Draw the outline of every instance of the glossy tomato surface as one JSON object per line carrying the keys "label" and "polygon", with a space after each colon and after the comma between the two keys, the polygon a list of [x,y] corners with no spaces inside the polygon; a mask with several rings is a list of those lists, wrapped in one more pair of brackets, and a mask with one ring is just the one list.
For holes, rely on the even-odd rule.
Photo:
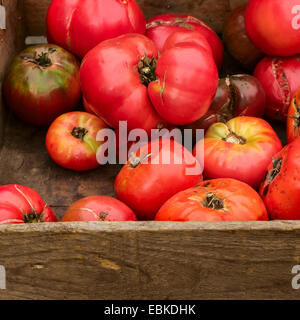
{"label": "glossy tomato surface", "polygon": [[291,56],[300,53],[300,9],[298,0],[250,0],[245,15],[245,22],[247,34],[256,47],[265,53],[272,56]]}
{"label": "glossy tomato surface", "polygon": [[63,222],[74,221],[136,221],[137,219],[134,213],[130,208],[120,201],[111,197],[105,196],[91,196],[82,199],[74,203],[67,211],[61,221]]}
{"label": "glossy tomato surface", "polygon": [[135,156],[132,156],[128,162],[122,169],[118,175],[115,182],[115,191],[118,199],[125,203],[135,212],[139,219],[146,220],[151,220],[165,201],[178,192],[190,187],[202,181],[202,169],[200,165],[190,152],[181,145],[173,140],[159,139],[141,147],[137,152]]}
{"label": "glossy tomato surface", "polygon": [[184,30],[193,30],[198,31],[205,37],[211,48],[213,53],[214,59],[218,67],[220,68],[222,64],[223,60],[224,49],[222,43],[220,39],[214,31],[203,21],[195,17],[187,15],[167,14],[154,17],[147,21],[147,27],[146,36],[153,40],[159,51],[162,51],[166,41],[171,34],[177,31]]}
{"label": "glossy tomato surface", "polygon": [[84,171],[94,169],[100,165],[97,160],[97,151],[103,142],[97,141],[97,135],[100,130],[108,128],[103,121],[94,115],[84,112],[72,112],[64,114],[56,119],[49,128],[46,138],[46,147],[51,158],[59,165],[65,168],[78,171]]}
{"label": "glossy tomato surface", "polygon": [[30,188],[25,186],[14,184],[16,185],[6,185],[0,187],[0,224],[19,224],[26,223],[49,222],[56,222],[57,218],[49,206],[45,203],[41,197],[37,192]]}
{"label": "glossy tomato surface", "polygon": [[300,87],[300,55],[285,58],[275,57],[266,57],[259,62],[254,71],[254,75],[262,85],[266,94],[266,105],[265,114],[269,119],[285,121],[292,98]]}
{"label": "glossy tomato surface", "polygon": [[296,138],[293,142],[288,145],[273,157],[269,164],[266,177],[261,186],[260,192],[271,218],[273,219],[288,220],[300,220],[300,199],[299,195],[300,191],[300,138]]}
{"label": "glossy tomato surface", "polygon": [[199,141],[195,147],[194,152],[204,144],[204,175],[206,179],[227,178],[231,178],[243,181],[256,189],[264,178],[267,167],[275,154],[282,149],[282,145],[277,135],[270,125],[265,120],[258,118],[245,116],[232,119],[226,123],[217,123],[211,126],[206,133],[204,140]]}
{"label": "glossy tomato surface", "polygon": [[80,89],[79,68],[79,63],[75,57],[65,50],[55,45],[38,45],[29,47],[16,56],[9,70],[4,83],[4,94],[5,100],[9,107],[23,120],[31,124],[39,126],[47,126],[57,117],[66,112],[72,111],[78,105],[81,95]]}
{"label": "glossy tomato surface", "polygon": [[104,40],[111,39],[123,34],[130,33],[139,33],[144,34],[146,29],[146,22],[143,14],[135,0],[128,0],[124,1],[116,0],[53,0],[50,5],[47,16],[47,28],[48,42],[57,44],[72,52],[81,58],[90,50]]}
{"label": "glossy tomato surface", "polygon": [[193,187],[178,193],[166,202],[160,209],[155,218],[158,221],[255,221],[259,220],[264,221],[268,221],[268,215],[264,203],[255,190],[245,183],[232,179],[214,179],[216,180],[204,181]]}
{"label": "glossy tomato surface", "polygon": [[296,94],[293,98],[291,102],[291,104],[288,111],[287,122],[287,139],[289,143],[296,139],[298,137],[300,137],[300,90],[298,90]]}

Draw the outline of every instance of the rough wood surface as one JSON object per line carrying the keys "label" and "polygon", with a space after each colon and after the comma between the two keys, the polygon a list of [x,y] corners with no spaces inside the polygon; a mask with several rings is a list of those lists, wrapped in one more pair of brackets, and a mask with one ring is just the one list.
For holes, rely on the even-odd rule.
{"label": "rough wood surface", "polygon": [[0,227],[0,264],[5,265],[7,276],[7,290],[0,291],[0,299],[184,299],[300,299],[300,292],[291,288],[291,281],[293,276],[291,272],[293,266],[300,264],[300,222],[240,223],[158,223],[154,222],[140,223],[103,223],[69,223]]}

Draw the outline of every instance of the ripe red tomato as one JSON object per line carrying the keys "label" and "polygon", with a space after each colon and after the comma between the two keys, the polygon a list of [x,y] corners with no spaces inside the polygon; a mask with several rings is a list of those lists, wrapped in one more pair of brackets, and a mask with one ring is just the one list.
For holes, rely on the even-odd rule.
{"label": "ripe red tomato", "polygon": [[111,197],[105,196],[91,196],[82,199],[74,203],[67,211],[63,217],[61,221],[63,222],[76,221],[136,221],[137,219],[134,213],[130,208],[120,201]]}
{"label": "ripe red tomato", "polygon": [[63,113],[73,110],[79,102],[81,95],[80,91],[79,64],[75,57],[60,47],[53,45],[38,45],[29,47],[16,56],[9,70],[4,83],[4,95],[6,102],[10,107],[20,118],[29,123],[34,125],[43,126],[49,125],[54,119]]}
{"label": "ripe red tomato", "polygon": [[[128,130],[139,128],[143,129],[150,133],[151,129],[160,128],[168,122],[175,124],[185,124],[195,121],[207,111],[216,91],[218,80],[218,73],[214,61],[206,49],[195,44],[181,43],[165,51],[159,59],[154,43],[143,35],[131,34],[103,42],[88,53],[83,61],[80,72],[82,89],[85,100],[92,110],[109,125],[116,129],[121,121],[127,121]],[[159,113],[163,116],[164,120],[159,117],[153,108],[152,103]]]}
{"label": "ripe red tomato", "polygon": [[185,15],[166,14],[157,16],[147,21],[147,27],[146,36],[153,40],[159,51],[162,51],[165,43],[169,36],[174,32],[182,30],[195,30],[200,32],[204,36],[211,47],[216,64],[220,68],[222,64],[223,60],[224,49],[222,43],[220,39],[214,31],[203,21],[193,16]]}
{"label": "ripe red tomato", "polygon": [[204,144],[204,176],[209,179],[224,178],[231,178],[242,181],[257,189],[263,179],[268,165],[274,155],[282,149],[282,145],[277,135],[270,125],[263,119],[251,117],[237,117],[225,123],[217,123],[212,125],[206,133],[204,140],[199,141],[196,146],[194,152]]}
{"label": "ripe red tomato", "polygon": [[165,201],[178,192],[194,185],[202,181],[201,167],[198,162],[187,149],[173,140],[163,139],[158,139],[140,148],[137,152],[122,169],[118,175],[115,182],[115,191],[118,198],[134,210],[139,219],[147,220],[151,220]]}
{"label": "ripe red tomato", "polygon": [[290,220],[300,220],[300,196],[299,198],[300,190],[300,138],[296,138],[293,142],[287,145],[287,146],[274,156],[268,167],[266,177],[261,186],[260,192],[271,218],[273,219]]}
{"label": "ripe red tomato", "polygon": [[70,112],[62,115],[53,122],[48,131],[46,138],[46,146],[49,154],[56,163],[65,168],[78,171],[84,171],[94,169],[99,166],[96,156],[98,148],[101,146],[102,142],[96,141],[96,138],[99,131],[107,127],[103,121],[94,115],[84,112]]}
{"label": "ripe red tomato", "polygon": [[0,224],[19,224],[26,223],[49,222],[56,222],[57,218],[51,209],[43,200],[38,193],[31,188],[19,185],[6,185],[0,187]]}
{"label": "ripe red tomato", "polygon": [[294,140],[298,137],[300,137],[300,90],[298,90],[296,94],[292,100],[288,111],[287,122],[287,137],[288,143],[292,142]]}
{"label": "ripe red tomato", "polygon": [[261,82],[266,94],[266,105],[265,114],[268,118],[276,120],[286,121],[286,118],[291,101],[296,92],[300,87],[300,55],[286,58],[274,57],[266,57],[259,62],[254,71],[254,76]]}
{"label": "ripe red tomato", "polygon": [[300,22],[300,9],[298,0],[250,0],[246,10],[245,19],[246,30],[248,35],[255,46],[265,53],[272,56],[291,56],[300,53],[300,40],[299,36]]}
{"label": "ripe red tomato", "polygon": [[146,30],[144,15],[137,4],[135,0],[127,0],[123,1],[113,0],[53,0],[49,8],[47,16],[47,33],[49,42],[57,44],[81,57],[101,42],[108,39],[114,38],[120,35],[128,33],[139,33],[144,34]]}
{"label": "ripe red tomato", "polygon": [[245,183],[232,179],[214,179],[216,180],[204,181],[194,187],[178,193],[166,202],[160,209],[155,218],[158,221],[254,221],[258,220],[265,221],[269,220],[267,212],[264,203],[255,190]]}

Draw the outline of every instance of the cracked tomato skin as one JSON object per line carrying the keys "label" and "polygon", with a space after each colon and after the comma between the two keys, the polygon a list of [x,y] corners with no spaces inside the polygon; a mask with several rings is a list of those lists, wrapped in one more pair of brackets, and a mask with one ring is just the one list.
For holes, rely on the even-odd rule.
{"label": "cracked tomato skin", "polygon": [[102,145],[102,142],[97,141],[97,135],[100,130],[107,128],[106,124],[100,119],[94,115],[84,112],[71,112],[62,115],[55,120],[50,127],[47,133],[46,140],[46,148],[51,158],[59,165],[67,169],[78,171],[85,171],[94,169],[100,166],[96,157],[98,148]]}
{"label": "cracked tomato skin", "polygon": [[272,56],[291,56],[300,53],[300,40],[299,36],[300,20],[299,0],[250,0],[247,6],[245,17],[245,23],[247,34],[256,47],[265,53]]}
{"label": "cracked tomato skin", "polygon": [[266,105],[265,114],[269,119],[285,121],[292,98],[300,87],[300,55],[285,58],[275,57],[266,57],[259,62],[254,71],[254,76],[261,82],[266,94]]}
{"label": "cracked tomato skin", "polygon": [[[163,205],[158,212],[155,218],[156,221],[244,221],[265,221],[269,220],[266,208],[262,200],[256,191],[246,184],[237,180],[224,178],[226,179],[218,179],[207,181],[203,181],[196,186],[183,191],[176,194]],[[213,205],[209,206],[207,199],[211,202],[212,196],[217,197],[222,204],[221,208],[216,209]]]}
{"label": "cracked tomato skin", "polygon": [[0,224],[22,224],[28,222],[56,222],[57,218],[49,206],[46,204],[38,193],[32,189],[28,187],[20,185],[5,185],[0,187]]}
{"label": "cracked tomato skin", "polygon": [[298,137],[300,137],[300,90],[298,90],[296,94],[292,100],[290,107],[288,111],[287,122],[287,137],[288,143],[290,143],[296,139]]}
{"label": "cracked tomato skin", "polygon": [[49,43],[55,43],[72,52],[81,58],[90,50],[101,42],[105,40],[114,38],[123,34],[132,33],[139,33],[144,34],[146,30],[146,24],[144,16],[141,10],[135,0],[53,0],[50,5],[47,16],[47,34]]}
{"label": "cracked tomato skin", "polygon": [[272,127],[264,120],[259,118],[242,116],[234,118],[226,123],[217,123],[212,125],[207,131],[204,140],[200,140],[194,148],[194,155],[199,148],[204,147],[204,175],[206,179],[230,178],[245,182],[254,188],[258,188],[265,175],[266,170],[273,156],[282,149],[282,144]]}
{"label": "cracked tomato skin", "polygon": [[61,221],[63,222],[76,221],[135,221],[137,220],[136,216],[132,210],[126,205],[120,201],[111,197],[105,196],[91,196],[82,199],[72,204],[63,217]]}
{"label": "cracked tomato skin", "polygon": [[273,160],[271,161],[267,170],[267,175],[260,188],[260,194],[265,204],[271,219],[288,220],[300,220],[300,196],[299,198],[300,190],[300,138],[296,138],[293,142],[289,144],[273,157]]}
{"label": "cracked tomato skin", "polygon": [[[79,63],[74,56],[62,48],[55,45],[46,44],[28,47],[16,56],[9,70],[4,83],[4,95],[7,105],[25,122],[38,126],[47,126],[57,117],[62,114],[73,110],[79,103],[81,96],[79,72]],[[44,54],[50,61],[44,65],[34,58]]]}
{"label": "cracked tomato skin", "polygon": [[157,16],[147,21],[147,27],[146,36],[150,38],[155,44],[159,51],[162,51],[166,41],[170,35],[177,31],[186,30],[195,30],[200,32],[205,38],[209,44],[212,50],[215,62],[220,69],[223,61],[224,50],[222,42],[215,32],[205,23],[201,20],[195,17],[187,15],[166,14]]}
{"label": "cracked tomato skin", "polygon": [[147,88],[141,81],[138,66],[139,61],[146,56],[150,59],[158,59],[158,53],[152,41],[142,35],[136,34],[131,34],[108,40],[103,42],[89,52],[83,60],[80,73],[81,84],[86,106],[102,119],[110,126],[116,129],[119,127],[119,121],[127,121],[128,130],[139,128],[143,129],[149,133],[153,129],[160,128],[165,122],[158,115],[154,109],[149,98]]}
{"label": "cracked tomato skin", "polygon": [[159,115],[168,122],[175,125],[184,125],[192,123],[202,117],[208,110],[212,102],[218,86],[218,71],[215,63],[210,53],[205,47],[189,42],[181,42],[163,51],[157,63],[156,74],[157,80],[150,83],[148,89],[151,100]]}
{"label": "cracked tomato skin", "polygon": [[[129,206],[136,214],[139,219],[144,220],[150,220],[154,219],[155,215],[164,202],[178,192],[195,185],[202,180],[202,172],[200,164],[187,149],[173,140],[171,140],[166,143],[166,139],[159,139],[141,147],[137,152],[135,159],[139,160],[136,164],[132,157],[123,168],[118,175],[115,182],[115,191],[117,198]],[[189,169],[194,170],[193,174],[190,174]],[[162,159],[166,160],[171,159],[168,163]]]}

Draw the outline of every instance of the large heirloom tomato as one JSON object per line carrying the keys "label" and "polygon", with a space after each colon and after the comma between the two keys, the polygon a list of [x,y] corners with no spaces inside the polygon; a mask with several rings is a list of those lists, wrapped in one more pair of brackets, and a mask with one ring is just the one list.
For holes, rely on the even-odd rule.
{"label": "large heirloom tomato", "polygon": [[286,58],[274,57],[266,57],[259,62],[254,71],[254,76],[261,82],[266,94],[266,106],[265,115],[271,119],[285,121],[291,101],[296,92],[300,87],[300,55]]}
{"label": "large heirloom tomato", "polygon": [[147,27],[146,36],[153,40],[159,51],[162,51],[166,41],[171,34],[177,31],[184,30],[195,30],[200,32],[204,36],[211,47],[215,61],[218,67],[221,67],[222,64],[224,51],[222,43],[220,39],[214,31],[203,21],[195,17],[187,15],[164,14],[164,15],[157,16],[147,21]]}
{"label": "large heirloom tomato", "polygon": [[287,137],[288,143],[292,142],[294,140],[298,137],[300,137],[300,90],[298,90],[296,94],[292,100],[290,107],[288,111],[287,122]]}
{"label": "large heirloom tomato", "polygon": [[134,213],[130,208],[120,201],[111,197],[105,196],[91,196],[82,199],[74,203],[67,211],[63,217],[61,221],[63,222],[74,221],[136,221],[137,219]]}
{"label": "large heirloom tomato", "polygon": [[56,222],[57,218],[51,209],[43,200],[38,193],[31,188],[19,185],[6,185],[0,187],[0,224],[19,224],[26,223],[49,222]]}
{"label": "large heirloom tomato", "polygon": [[[160,128],[168,122],[175,124],[184,124],[192,122],[200,118],[208,109],[217,88],[218,74],[216,66],[211,55],[205,47],[188,42],[184,42],[170,48],[163,52],[159,59],[154,43],[143,35],[131,34],[108,40],[103,42],[88,53],[83,60],[80,73],[83,94],[87,105],[110,126],[117,129],[120,121],[127,121],[128,130],[140,128],[150,132],[151,129]],[[160,113],[164,120],[159,117],[155,109]]]}
{"label": "large heirloom tomato", "polygon": [[195,151],[204,144],[204,176],[209,179],[224,178],[233,178],[244,182],[255,188],[257,188],[263,179],[268,165],[274,155],[282,149],[282,145],[277,135],[270,125],[263,119],[251,117],[237,117],[225,123],[217,123],[212,125],[206,133],[204,140],[199,141],[195,147]]}
{"label": "large heirloom tomato", "polygon": [[255,190],[245,183],[232,179],[214,179],[216,180],[204,181],[194,187],[178,193],[166,202],[160,209],[155,218],[158,221],[256,221],[258,220],[265,221],[269,220],[267,212],[264,203]]}
{"label": "large heirloom tomato", "polygon": [[49,154],[56,163],[65,168],[78,171],[82,171],[94,169],[100,165],[97,161],[97,149],[101,146],[102,142],[96,140],[99,130],[107,128],[107,127],[103,121],[94,115],[84,112],[71,112],[60,116],[53,122],[48,131],[46,138],[46,146]]}
{"label": "large heirloom tomato", "polygon": [[255,46],[268,55],[277,56],[291,56],[300,53],[300,39],[299,35],[300,31],[300,9],[298,0],[250,0],[246,10],[245,19],[246,30],[248,35]]}
{"label": "large heirloom tomato", "polygon": [[115,191],[118,198],[129,206],[136,214],[141,219],[149,220],[153,219],[155,215],[164,202],[178,192],[193,186],[202,181],[202,174],[201,166],[188,150],[178,143],[173,140],[163,139],[159,139],[141,147],[137,152],[135,156],[131,156],[131,158],[118,174],[115,184]]}
{"label": "large heirloom tomato", "polygon": [[290,220],[300,220],[300,196],[299,198],[300,190],[300,138],[296,138],[293,142],[289,144],[277,154],[273,158],[269,165],[266,177],[260,188],[260,192],[271,218],[273,219]]}
{"label": "large heirloom tomato", "polygon": [[77,56],[82,57],[90,50],[103,41],[109,39],[114,38],[120,35],[128,33],[139,33],[144,34],[146,30],[146,22],[143,14],[135,0],[127,0],[123,1],[117,0],[53,0],[49,8],[47,18],[47,28],[48,42],[55,43],[76,54]]}
{"label": "large heirloom tomato", "polygon": [[6,102],[10,107],[20,118],[29,123],[34,125],[43,126],[49,125],[54,119],[63,113],[68,112],[73,110],[79,102],[81,95],[80,91],[79,68],[79,63],[73,55],[61,48],[55,45],[39,45],[26,48],[14,59],[4,83],[4,95]]}

